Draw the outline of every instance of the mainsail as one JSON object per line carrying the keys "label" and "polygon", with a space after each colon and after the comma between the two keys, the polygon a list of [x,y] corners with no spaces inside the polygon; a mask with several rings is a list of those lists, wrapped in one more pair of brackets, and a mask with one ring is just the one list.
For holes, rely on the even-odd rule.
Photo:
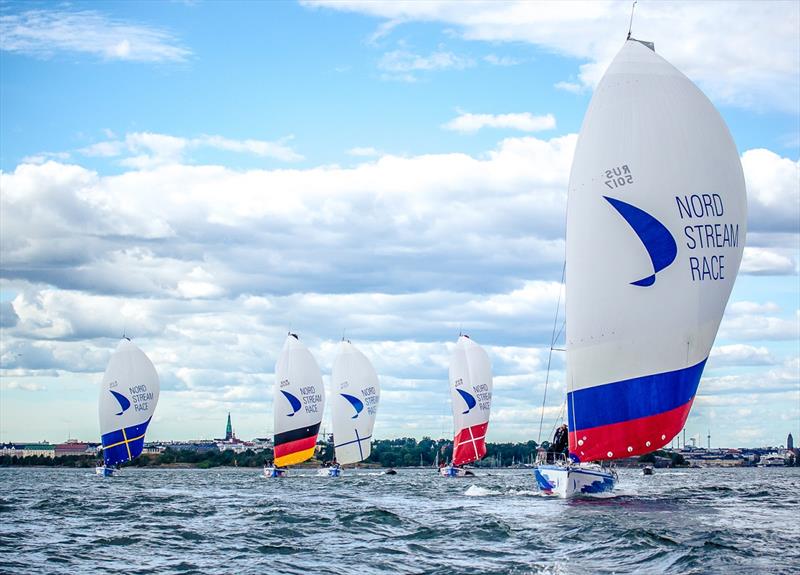
{"label": "mainsail", "polygon": [[449,375],[455,432],[453,458],[453,465],[462,465],[481,459],[486,453],[485,439],[490,414],[492,391],[492,377],[490,360],[484,349],[467,336],[461,335],[458,340],[450,360]]}
{"label": "mainsail", "polygon": [[325,396],[320,370],[313,356],[294,334],[289,334],[276,364],[273,405],[274,421],[274,465],[283,466],[296,464],[313,457],[324,408]]}
{"label": "mainsail", "polygon": [[123,339],[111,357],[101,383],[99,397],[99,419],[104,461],[107,467],[131,460],[140,455],[143,449],[145,433],[156,407],[158,401],[160,388],[158,375],[152,363],[142,350],[127,339]]}
{"label": "mainsail", "polygon": [[356,463],[369,457],[371,450],[371,440],[380,394],[379,380],[376,371],[367,357],[348,341],[342,341],[332,369],[331,386],[333,409],[332,413],[335,454],[337,461],[341,464]]}
{"label": "mainsail", "polygon": [[596,89],[582,126],[570,175],[566,243],[567,379],[570,452],[581,461],[620,458],[653,451],[668,443],[684,426],[741,261],[746,231],[746,200],[744,179],[737,150],[726,125],[713,105],[689,79],[640,41],[627,40]]}

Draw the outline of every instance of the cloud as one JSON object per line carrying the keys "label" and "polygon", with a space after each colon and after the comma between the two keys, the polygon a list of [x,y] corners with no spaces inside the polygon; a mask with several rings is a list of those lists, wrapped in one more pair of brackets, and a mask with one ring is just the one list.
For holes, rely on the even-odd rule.
{"label": "cloud", "polygon": [[420,55],[404,49],[398,49],[384,54],[378,63],[378,68],[386,72],[385,78],[413,82],[418,78],[414,73],[453,69],[458,70],[472,67],[476,64],[472,59],[459,56],[451,52],[441,50],[425,55]]}
{"label": "cloud", "polygon": [[[678,68],[699,84],[717,102],[752,108],[771,107],[797,114],[800,89],[796,79],[800,70],[800,54],[796,48],[796,37],[800,21],[800,5],[792,2],[653,2],[637,6],[633,26],[634,37],[655,41],[656,49]],[[303,2],[308,6],[366,14],[391,23],[383,35],[404,23],[419,22],[438,23],[470,40],[485,42],[525,42],[582,62],[577,73],[581,86],[594,87],[621,46],[630,13],[630,4],[607,1],[545,3],[519,1],[454,3],[449,1],[408,2],[373,2],[366,0],[344,0],[339,2]]]}
{"label": "cloud", "polygon": [[739,272],[752,275],[792,275],[797,273],[797,266],[791,257],[774,252],[766,249],[755,247],[745,247]]}
{"label": "cloud", "polygon": [[709,361],[709,369],[713,369],[725,366],[773,365],[777,362],[771,355],[768,348],[761,346],[759,347],[743,344],[728,345],[716,346],[712,348]]}
{"label": "cloud", "polygon": [[191,55],[191,51],[180,44],[172,34],[159,28],[112,19],[97,11],[85,10],[28,10],[21,13],[0,15],[0,50],[26,54],[41,58],[50,58],[61,52],[90,54],[106,60],[117,60],[143,62],[185,62]]}
{"label": "cloud", "polygon": [[36,383],[30,382],[22,382],[13,380],[3,384],[6,390],[17,390],[33,392],[44,391],[47,389],[44,385]]}
{"label": "cloud", "polygon": [[488,54],[481,59],[487,63],[495,66],[499,66],[506,67],[518,65],[524,62],[523,60],[515,58],[508,56],[498,56],[494,54]]}
{"label": "cloud", "polygon": [[569,92],[575,94],[580,94],[586,91],[586,87],[583,85],[577,83],[564,81],[560,81],[554,84],[554,86],[556,89]]}
{"label": "cloud", "polygon": [[140,169],[148,169],[163,165],[183,163],[187,152],[206,148],[230,152],[250,154],[255,156],[269,158],[285,162],[295,162],[303,160],[302,156],[286,144],[293,138],[291,136],[275,141],[257,140],[253,139],[237,140],[217,135],[204,135],[193,138],[186,138],[148,132],[128,133],[123,140],[111,140],[95,143],[77,151],[83,155],[89,157],[116,157],[125,156],[120,162],[123,166]]}
{"label": "cloud", "polygon": [[346,153],[353,156],[360,157],[375,157],[383,155],[383,153],[375,148],[371,147],[356,147],[349,149]]}
{"label": "cloud", "polygon": [[[4,308],[0,353],[5,379],[26,379],[49,388],[46,401],[57,402],[62,389],[85,389],[87,403],[94,402],[94,388],[121,334],[128,333],[154,360],[165,390],[159,412],[164,418],[152,437],[193,437],[232,410],[241,417],[244,436],[266,433],[274,365],[287,330],[297,331],[328,374],[343,332],[373,360],[386,393],[379,420],[383,436],[407,433],[450,434],[447,368],[454,341],[461,330],[486,347],[494,366],[497,415],[491,430],[496,439],[528,439],[538,428],[538,409],[548,377],[547,418],[556,418],[564,401],[564,353],[555,352],[547,375],[548,348],[561,287],[567,179],[577,136],[507,138],[483,152],[370,157],[352,167],[329,166],[237,170],[220,165],[184,164],[194,139],[138,132],[112,141],[124,142],[119,157],[171,157],[174,163],[154,162],[109,175],[81,166],[50,161],[0,173],[0,258],[3,262],[0,289],[12,296]],[[776,372],[764,380],[773,396],[790,387],[791,368],[769,342],[797,341],[797,311],[754,300],[731,302],[719,334],[728,344],[715,349],[709,365],[708,395],[741,394],[747,385],[760,385],[754,372]],[[760,242],[779,255],[797,239],[797,234],[761,232]],[[188,404],[203,408],[203,413],[183,414]]]}
{"label": "cloud", "polygon": [[751,231],[789,232],[797,233],[800,220],[800,161],[794,161],[765,149],[746,150],[741,157],[748,195],[748,221]]}
{"label": "cloud", "polygon": [[457,117],[441,126],[447,130],[457,131],[463,133],[474,133],[484,128],[491,128],[510,129],[527,132],[532,132],[550,130],[556,128],[556,121],[554,115],[535,116],[528,112],[523,113],[494,114],[480,114],[462,113]]}

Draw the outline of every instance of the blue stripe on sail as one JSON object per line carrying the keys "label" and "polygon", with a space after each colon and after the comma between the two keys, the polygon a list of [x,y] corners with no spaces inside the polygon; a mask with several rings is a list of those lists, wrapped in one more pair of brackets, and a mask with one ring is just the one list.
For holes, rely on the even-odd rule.
{"label": "blue stripe on sail", "polygon": [[[570,431],[597,427],[655,415],[683,406],[694,397],[707,359],[697,364],[683,369],[640,377],[578,390],[568,393],[568,414]],[[579,415],[577,423],[573,407],[577,407]]]}
{"label": "blue stripe on sail", "polygon": [[105,465],[115,465],[132,459],[140,455],[143,449],[144,440],[144,436],[150,420],[150,419],[140,424],[110,432],[102,435],[101,440],[103,447],[103,454]]}
{"label": "blue stripe on sail", "polygon": [[677,245],[675,239],[667,228],[653,216],[635,206],[614,198],[603,196],[611,204],[633,229],[646,249],[653,265],[653,274],[631,283],[635,285],[644,287],[652,285],[655,281],[655,274],[664,269],[674,261],[677,254]]}
{"label": "blue stripe on sail", "polygon": [[357,439],[354,440],[335,445],[334,447],[336,448],[356,443],[358,446],[361,459],[363,459],[363,452],[361,444],[362,442],[367,441],[371,439],[371,435],[361,438],[358,434],[358,429],[354,430]]}

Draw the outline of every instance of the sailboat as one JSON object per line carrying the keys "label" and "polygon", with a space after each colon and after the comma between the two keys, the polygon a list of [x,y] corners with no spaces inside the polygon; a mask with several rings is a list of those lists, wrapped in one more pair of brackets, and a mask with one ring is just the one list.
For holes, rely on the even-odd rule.
{"label": "sailboat", "polygon": [[285,467],[306,461],[314,455],[317,438],[324,410],[325,394],[319,367],[312,354],[299,340],[298,335],[290,333],[287,337],[276,364],[273,403],[274,427],[274,465],[264,467],[264,474],[268,477],[281,477],[287,475],[288,471]]}
{"label": "sailboat", "polygon": [[157,373],[152,363],[142,350],[127,338],[123,338],[109,361],[100,386],[98,406],[102,448],[103,448],[103,464],[95,467],[96,475],[111,476],[121,463],[132,460],[140,455],[143,449],[145,433],[155,410],[159,397],[160,385]]}
{"label": "sailboat", "polygon": [[335,456],[337,464],[329,468],[329,475],[338,477],[341,473],[341,465],[356,463],[367,459],[371,452],[371,440],[380,397],[380,388],[377,373],[368,358],[350,342],[345,340],[340,343],[338,353],[333,365],[331,378],[333,430]]}
{"label": "sailboat", "polygon": [[459,477],[473,475],[462,466],[482,459],[486,454],[485,438],[487,431],[490,414],[493,383],[490,360],[483,348],[465,335],[460,335],[450,360],[449,376],[454,423],[454,444],[451,464],[439,468],[440,475],[447,477]]}
{"label": "sailboat", "polygon": [[722,118],[707,97],[685,76],[655,52],[653,44],[629,37],[596,88],[583,122],[572,165],[569,184],[566,238],[566,361],[569,460],[537,465],[534,473],[541,491],[567,497],[613,490],[616,479],[612,470],[597,463],[651,452],[666,445],[684,426],[740,264],[746,232],[746,192],[738,151]]}

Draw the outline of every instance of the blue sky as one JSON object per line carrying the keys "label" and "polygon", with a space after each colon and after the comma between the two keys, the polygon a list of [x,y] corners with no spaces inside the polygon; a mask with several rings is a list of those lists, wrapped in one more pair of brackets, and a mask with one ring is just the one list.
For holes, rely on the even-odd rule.
{"label": "blue sky", "polygon": [[[385,389],[375,434],[382,437],[450,434],[446,360],[461,327],[488,349],[495,369],[495,400],[490,440],[535,440],[563,256],[564,213],[571,152],[594,86],[625,38],[629,14],[628,3],[375,3],[352,1],[331,4],[312,2],[0,3],[0,441],[97,437],[96,385],[123,329],[152,357],[161,376],[163,391],[150,438],[175,439],[221,436],[228,410],[241,437],[271,433],[271,375],[286,329],[298,331],[328,374],[342,330],[374,361]],[[716,445],[777,445],[800,433],[799,254],[800,10],[795,2],[640,2],[633,35],[655,41],[656,49],[700,86],[723,114],[740,151],[749,191],[750,231],[742,268],[687,427],[687,434],[704,436],[710,427]],[[556,353],[546,416],[552,426],[563,398],[563,358]]]}

